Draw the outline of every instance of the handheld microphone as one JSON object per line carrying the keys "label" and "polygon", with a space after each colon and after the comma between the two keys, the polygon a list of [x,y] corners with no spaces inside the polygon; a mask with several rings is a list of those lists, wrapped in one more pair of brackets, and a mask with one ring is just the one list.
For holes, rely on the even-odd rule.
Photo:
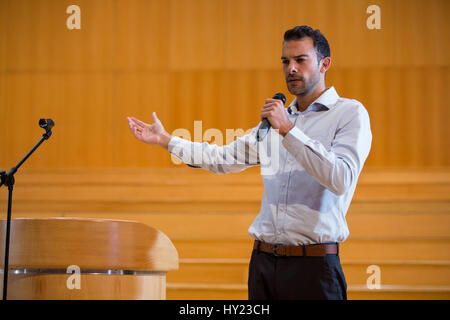
{"label": "handheld microphone", "polygon": [[[262,141],[268,132],[271,126],[271,125],[267,118],[264,118],[260,126],[257,131],[257,141]],[[276,93],[273,97],[272,99],[276,99],[281,100],[285,105],[286,99],[286,98],[284,94],[282,93]]]}

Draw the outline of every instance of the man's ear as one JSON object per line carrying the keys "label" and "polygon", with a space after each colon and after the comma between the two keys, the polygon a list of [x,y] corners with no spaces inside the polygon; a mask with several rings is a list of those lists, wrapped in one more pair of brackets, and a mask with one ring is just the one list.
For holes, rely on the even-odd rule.
{"label": "man's ear", "polygon": [[329,68],[331,65],[331,57],[325,57],[321,60],[320,65],[321,63],[320,71],[321,73],[325,73]]}

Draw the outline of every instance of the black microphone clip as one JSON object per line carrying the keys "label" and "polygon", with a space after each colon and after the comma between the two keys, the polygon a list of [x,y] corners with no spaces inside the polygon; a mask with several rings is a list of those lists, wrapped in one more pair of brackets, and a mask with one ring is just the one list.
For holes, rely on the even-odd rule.
{"label": "black microphone clip", "polygon": [[47,131],[43,134],[43,136],[46,140],[50,137],[52,133],[51,130],[54,126],[54,121],[51,119],[40,119],[39,122],[39,126]]}

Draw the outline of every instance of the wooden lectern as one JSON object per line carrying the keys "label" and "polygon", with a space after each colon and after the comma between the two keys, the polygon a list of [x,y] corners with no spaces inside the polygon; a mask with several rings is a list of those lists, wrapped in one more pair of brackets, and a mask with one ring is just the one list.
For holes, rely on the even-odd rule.
{"label": "wooden lectern", "polygon": [[[165,299],[167,271],[178,269],[178,253],[169,238],[160,231],[138,222],[131,221],[70,218],[19,218],[11,220],[11,230],[9,264],[8,290],[7,299],[57,299],[61,300],[82,299]],[[6,223],[3,219],[0,223],[0,251],[1,265],[4,260],[4,246]],[[3,271],[0,280],[0,288],[3,284]]]}

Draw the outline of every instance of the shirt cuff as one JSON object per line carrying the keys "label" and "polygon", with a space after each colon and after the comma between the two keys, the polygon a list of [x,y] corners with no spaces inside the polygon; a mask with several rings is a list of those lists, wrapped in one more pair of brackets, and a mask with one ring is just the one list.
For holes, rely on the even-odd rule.
{"label": "shirt cuff", "polygon": [[301,147],[303,147],[310,139],[304,132],[297,127],[294,126],[285,136],[282,141],[283,146],[295,157],[299,151]]}
{"label": "shirt cuff", "polygon": [[186,141],[183,139],[173,135],[168,144],[168,151],[181,159],[183,156],[183,150],[182,146]]}

